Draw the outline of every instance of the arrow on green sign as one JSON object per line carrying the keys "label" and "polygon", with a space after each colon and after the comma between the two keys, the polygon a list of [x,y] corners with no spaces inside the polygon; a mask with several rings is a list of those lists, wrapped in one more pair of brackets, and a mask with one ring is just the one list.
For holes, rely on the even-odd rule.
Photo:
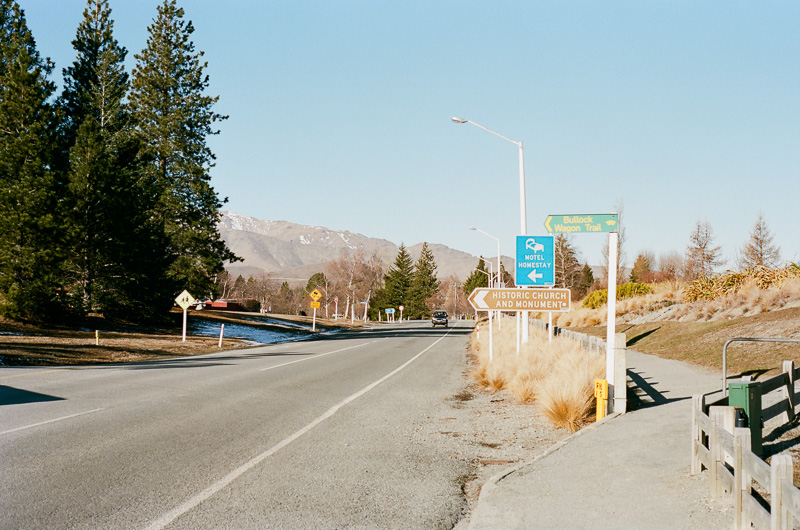
{"label": "arrow on green sign", "polygon": [[548,216],[544,224],[549,233],[589,233],[618,232],[618,214],[571,214],[569,215],[552,215]]}

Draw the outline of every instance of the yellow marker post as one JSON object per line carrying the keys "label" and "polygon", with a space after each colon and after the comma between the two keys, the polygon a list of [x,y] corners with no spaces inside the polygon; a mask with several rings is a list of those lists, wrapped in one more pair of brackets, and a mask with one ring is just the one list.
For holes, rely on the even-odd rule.
{"label": "yellow marker post", "polygon": [[99,345],[99,330],[96,330],[95,337],[96,341],[96,345],[100,346]]}
{"label": "yellow marker post", "polygon": [[596,398],[597,405],[596,416],[596,421],[600,421],[605,417],[606,413],[608,397],[608,380],[595,379],[595,388],[594,395]]}

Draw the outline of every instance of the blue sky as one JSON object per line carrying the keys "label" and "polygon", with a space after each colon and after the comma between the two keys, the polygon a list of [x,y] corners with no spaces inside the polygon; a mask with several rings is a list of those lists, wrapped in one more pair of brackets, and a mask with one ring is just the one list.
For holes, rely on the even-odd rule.
{"label": "blue sky", "polygon": [[[731,265],[761,210],[786,260],[800,261],[800,26],[800,3],[787,1],[501,1],[243,1],[180,0],[196,30],[192,41],[206,54],[211,94],[221,96],[215,111],[231,116],[209,142],[217,156],[212,182],[219,195],[230,199],[225,208],[245,215],[353,231],[411,245],[425,240],[477,254],[495,255],[496,242],[467,228],[475,226],[502,239],[503,254],[511,254],[520,225],[517,147],[472,125],[452,123],[450,117],[461,116],[525,144],[528,232],[541,235],[547,214],[608,213],[623,203],[628,266],[641,250],[684,252],[696,221],[707,220]],[[20,0],[41,53],[56,62],[55,82],[76,56],[71,44],[85,5],[85,0]],[[129,71],[143,46],[159,0],[111,1],[116,37],[129,51]],[[572,240],[588,263],[599,264],[604,235],[575,235]]]}

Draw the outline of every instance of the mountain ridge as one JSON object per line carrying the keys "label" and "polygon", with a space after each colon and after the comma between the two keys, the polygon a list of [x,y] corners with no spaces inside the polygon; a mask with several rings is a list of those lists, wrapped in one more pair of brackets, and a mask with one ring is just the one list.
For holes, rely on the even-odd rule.
{"label": "mountain ridge", "polygon": [[[368,257],[375,253],[382,261],[386,270],[394,261],[400,246],[384,239],[373,238],[349,231],[317,226],[303,225],[287,221],[263,220],[229,211],[222,211],[218,227],[222,238],[233,252],[245,261],[225,265],[229,273],[246,277],[271,274],[273,278],[285,280],[291,283],[305,282],[315,272],[324,272],[328,262],[339,257],[344,252],[353,252],[361,248]],[[437,264],[437,276],[442,280],[454,274],[463,281],[478,263],[479,257],[438,243],[427,242]],[[423,242],[406,247],[414,260],[418,259]],[[506,256],[502,256],[503,265],[508,270],[513,270],[514,260]]]}

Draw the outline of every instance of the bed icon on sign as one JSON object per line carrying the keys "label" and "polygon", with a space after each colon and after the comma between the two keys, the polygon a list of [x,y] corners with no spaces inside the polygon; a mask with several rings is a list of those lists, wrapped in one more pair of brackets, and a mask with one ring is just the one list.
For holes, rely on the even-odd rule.
{"label": "bed icon on sign", "polygon": [[554,286],[554,236],[517,236],[516,249],[516,259],[515,282],[517,286],[550,287]]}
{"label": "bed icon on sign", "polygon": [[544,245],[536,242],[534,238],[530,238],[526,240],[525,246],[526,250],[531,250],[534,252],[543,252],[545,249]]}

